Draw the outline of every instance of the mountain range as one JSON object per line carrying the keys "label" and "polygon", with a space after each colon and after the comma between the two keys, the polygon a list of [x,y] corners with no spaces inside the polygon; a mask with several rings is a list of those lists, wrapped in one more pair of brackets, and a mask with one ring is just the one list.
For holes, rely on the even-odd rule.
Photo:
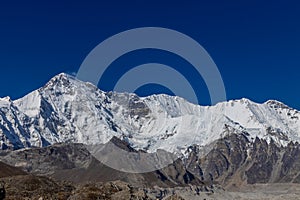
{"label": "mountain range", "polygon": [[20,99],[12,101],[9,97],[0,98],[0,135],[1,149],[17,149],[29,147],[42,147],[61,142],[68,142],[88,144],[105,144],[113,137],[127,140],[133,148],[153,152],[162,149],[174,153],[184,153],[188,147],[195,144],[205,146],[223,137],[228,126],[235,130],[249,133],[249,140],[254,141],[256,137],[266,140],[268,143],[272,140],[278,145],[286,146],[290,141],[300,142],[300,112],[280,102],[273,100],[268,101],[262,104],[255,103],[248,99],[234,100],[219,103],[213,106],[201,106],[192,104],[180,97],[164,95],[154,95],[142,98],[130,93],[103,92],[95,86],[89,83],[83,82],[63,73],[54,77],[44,86]]}
{"label": "mountain range", "polygon": [[[138,187],[194,187],[189,189],[195,195],[204,192],[213,193],[221,190],[215,185],[220,185],[226,189],[233,189],[252,184],[300,184],[300,112],[276,100],[270,100],[264,103],[256,103],[248,99],[232,100],[211,106],[202,106],[193,104],[180,97],[161,94],[143,97],[130,93],[104,92],[93,85],[79,80],[69,75],[63,73],[54,77],[44,86],[17,100],[12,100],[8,97],[0,99],[0,160],[5,163],[11,165],[12,169],[21,168],[24,174],[40,175],[50,177],[56,180],[79,183],[92,181],[97,182],[124,181]],[[124,169],[125,165],[134,165],[136,160],[142,160],[141,168],[147,169],[154,161],[164,163],[144,171],[132,171]],[[156,198],[164,197],[163,189],[159,189]],[[99,156],[98,149],[103,149]],[[110,165],[105,165],[108,160]]]}

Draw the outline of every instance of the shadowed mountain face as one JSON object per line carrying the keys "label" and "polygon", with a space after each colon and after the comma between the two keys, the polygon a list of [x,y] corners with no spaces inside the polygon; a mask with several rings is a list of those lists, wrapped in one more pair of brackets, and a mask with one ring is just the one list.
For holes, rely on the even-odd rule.
{"label": "shadowed mountain face", "polygon": [[[8,165],[0,162],[0,181],[1,185],[0,190],[0,200],[4,197],[9,200],[24,199],[31,199],[38,200],[42,199],[77,200],[85,200],[96,199],[110,200],[119,199],[123,200],[132,199],[141,199],[153,200],[160,199],[185,200],[179,194],[182,192],[195,197],[201,192],[208,195],[213,193],[213,187],[205,185],[183,169],[181,163],[176,163],[169,169],[146,174],[137,174],[135,175],[122,173],[111,169],[102,165],[90,156],[81,144],[74,144],[72,145],[58,145],[46,148],[39,148],[22,151],[8,152],[2,152],[1,156],[8,159],[17,159],[16,164],[28,162],[34,165],[30,167],[23,165],[23,168],[28,172],[23,171],[19,168]],[[43,164],[43,167],[38,167],[38,163]],[[122,178],[124,181],[117,180]],[[189,184],[196,185],[192,187]]]}
{"label": "shadowed mountain face", "polygon": [[[110,168],[104,165],[92,156],[83,144],[58,144],[42,148],[32,148],[24,150],[10,151],[2,151],[0,159],[12,165],[21,167],[25,172],[18,168],[4,164],[7,167],[20,170],[22,175],[14,174],[10,174],[8,178],[0,179],[6,186],[7,199],[22,199],[26,197],[33,199],[45,198],[66,199],[108,199],[147,199],[151,200],[162,199],[183,199],[178,195],[181,191],[193,196],[197,195],[201,192],[209,194],[213,192],[213,186],[205,184],[197,178],[185,168],[182,161],[178,160],[171,165],[163,169],[152,172],[140,174],[134,174],[121,172]],[[138,151],[128,147],[128,143],[113,137],[112,142],[125,150],[138,153]],[[23,175],[27,173],[31,175]]]}
{"label": "shadowed mountain face", "polygon": [[[93,157],[86,148],[85,145],[79,144],[59,144],[43,148],[35,148],[23,150],[3,152],[0,159],[14,166],[21,166],[26,172],[38,175],[43,175],[52,177],[59,180],[65,180],[80,183],[92,181],[93,182],[102,182],[120,180],[130,183],[137,186],[158,186],[165,187],[184,186],[190,184],[204,186],[203,182],[197,178],[187,170],[185,168],[181,160],[177,160],[173,164],[162,169],[147,173],[138,174],[126,173],[109,168]],[[129,145],[114,137],[113,142],[118,142],[120,147],[122,144],[125,150]]]}
{"label": "shadowed mountain face", "polygon": [[199,156],[197,147],[193,148],[187,160],[188,169],[203,181],[217,182],[226,187],[235,186],[239,186],[243,184],[270,183],[300,183],[300,144],[291,142],[285,147],[278,147],[273,140],[269,143],[262,139],[256,138],[254,142],[250,142],[246,133],[228,135],[216,142],[213,149],[208,154],[203,157]]}
{"label": "shadowed mountain face", "polygon": [[[80,183],[92,181],[97,182],[122,180],[136,186],[143,186],[148,187],[152,186],[171,187],[179,186],[194,185],[209,187],[216,183],[220,184],[225,187],[247,184],[264,183],[300,183],[299,175],[300,167],[300,144],[291,142],[287,147],[279,147],[273,142],[267,143],[266,141],[256,138],[254,142],[249,141],[247,133],[235,133],[226,135],[224,138],[217,140],[213,145],[212,150],[203,154],[198,146],[191,146],[186,158],[178,159],[173,163],[162,169],[147,173],[127,173],[118,171],[110,168],[93,157],[84,145],[80,144],[58,144],[43,148],[35,148],[23,150],[2,152],[1,160],[14,166],[19,166],[25,171],[32,174],[49,176],[59,180],[65,180]],[[127,146],[130,144],[113,137],[112,141],[122,148],[128,151],[141,153]]]}

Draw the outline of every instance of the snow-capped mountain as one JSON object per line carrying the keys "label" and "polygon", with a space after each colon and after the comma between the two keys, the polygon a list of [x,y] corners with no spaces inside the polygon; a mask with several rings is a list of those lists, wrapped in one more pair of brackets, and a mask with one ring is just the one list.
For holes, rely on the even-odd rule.
{"label": "snow-capped mountain", "polygon": [[241,132],[247,132],[251,141],[257,137],[269,141],[273,140],[278,145],[287,145],[289,141],[300,141],[300,112],[277,101],[269,101],[262,104],[255,103],[247,99],[236,100],[220,103],[214,106],[201,106],[192,104],[179,97],[163,95],[155,95],[141,98],[133,94],[126,93],[104,92],[92,84],[80,81],[73,77],[65,74],[59,74],[53,78],[43,87],[31,93],[20,99],[13,101],[7,97],[0,100],[0,142],[2,149],[11,148],[15,149],[34,146],[40,147],[61,142],[75,142],[87,144],[100,144],[108,142],[114,136],[124,139],[130,143],[132,147],[152,152],[161,149],[176,153],[183,152],[190,146],[194,144],[204,146],[226,135],[228,127]]}

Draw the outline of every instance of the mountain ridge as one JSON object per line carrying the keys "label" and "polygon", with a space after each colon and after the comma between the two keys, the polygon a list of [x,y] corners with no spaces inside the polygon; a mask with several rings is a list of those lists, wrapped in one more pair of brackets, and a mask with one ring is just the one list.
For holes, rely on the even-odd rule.
{"label": "mountain ridge", "polygon": [[2,149],[9,148],[15,149],[33,146],[41,147],[61,142],[76,142],[88,144],[101,143],[107,143],[113,136],[127,140],[133,148],[154,152],[158,149],[164,149],[170,152],[180,154],[193,144],[206,145],[220,138],[227,125],[249,133],[253,139],[256,137],[263,138],[269,141],[273,139],[279,145],[287,145],[289,141],[300,141],[300,115],[298,111],[276,100],[270,100],[260,104],[254,102],[246,98],[219,103],[213,106],[201,106],[190,103],[180,97],[164,95],[153,95],[146,97],[142,97],[129,93],[104,92],[90,83],[83,82],[65,73],[61,73],[53,78],[42,87],[19,99],[13,101],[9,97],[1,98],[0,103],[1,125],[0,129]]}

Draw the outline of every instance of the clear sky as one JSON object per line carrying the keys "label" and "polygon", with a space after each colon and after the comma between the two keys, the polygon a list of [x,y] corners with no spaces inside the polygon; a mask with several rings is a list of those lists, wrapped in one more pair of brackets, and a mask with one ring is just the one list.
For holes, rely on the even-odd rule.
{"label": "clear sky", "polygon": [[[0,65],[1,69],[0,88],[0,97],[10,96],[14,99],[18,98],[33,90],[42,86],[53,76],[61,72],[73,73],[77,71],[85,57],[95,46],[110,36],[122,31],[133,28],[150,26],[170,28],[182,32],[198,41],[209,53],[217,65],[222,75],[225,84],[228,99],[237,99],[245,97],[257,102],[263,102],[269,99],[276,99],[282,101],[290,106],[300,109],[300,3],[296,1],[239,0],[225,1],[203,1],[199,0],[183,1],[142,1],[130,0],[112,1],[11,1],[1,2],[0,11]],[[168,55],[161,52],[145,52],[134,52],[136,53],[121,58],[115,63],[123,66],[155,60],[166,64],[175,65],[181,62],[172,55]],[[209,104],[204,83],[199,83],[199,90],[203,90],[203,104]],[[146,92],[152,90],[148,87],[144,87]],[[112,76],[118,77],[118,70]],[[158,91],[157,87],[153,87],[152,91]],[[102,89],[109,89],[109,82],[106,87]],[[143,87],[139,90],[143,95]]]}

